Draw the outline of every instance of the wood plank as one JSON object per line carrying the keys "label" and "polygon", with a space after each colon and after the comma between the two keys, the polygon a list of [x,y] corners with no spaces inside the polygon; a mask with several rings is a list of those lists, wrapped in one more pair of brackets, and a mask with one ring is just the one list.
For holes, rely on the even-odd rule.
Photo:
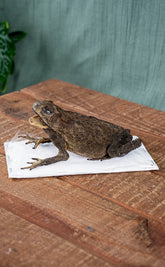
{"label": "wood plank", "polygon": [[[145,266],[163,266],[165,262],[163,243],[158,242],[158,240],[162,241],[160,233],[158,239],[158,235],[157,226],[159,226],[159,230],[165,230],[156,223],[154,228],[151,221],[151,228],[145,228],[148,224],[148,220],[138,218],[136,219],[131,217],[127,210],[124,214],[118,207],[115,211],[113,206],[109,210],[105,209],[105,202],[100,205],[101,209],[97,206],[95,206],[95,211],[91,213],[92,208],[89,204],[85,207],[87,215],[80,205],[76,205],[81,211],[78,212],[73,206],[73,200],[69,211],[67,207],[71,205],[70,200],[67,206],[57,197],[58,201],[53,202],[56,208],[46,208],[44,204],[41,208],[40,204],[34,203],[34,199],[30,202],[20,198],[1,192],[1,206],[13,212],[29,221],[38,225],[43,228],[48,230],[77,245],[93,254],[100,257],[106,261],[112,262],[118,264],[118,266],[141,266],[142,264]],[[47,201],[50,203],[46,197],[44,201]],[[154,241],[152,237],[157,237]],[[90,203],[93,201],[90,197]],[[153,235],[149,234],[153,231]],[[74,215],[79,212],[79,215]],[[62,189],[66,188],[64,185]]]}
{"label": "wood plank", "polygon": [[62,179],[74,185],[87,190],[96,194],[104,197],[113,201],[119,205],[137,214],[154,218],[165,222],[165,205],[164,198],[165,200],[164,191],[165,193],[164,177],[158,176],[154,174],[146,172],[141,173],[121,173],[117,175],[115,174],[107,174],[89,175],[84,177],[79,175],[76,176],[64,177]]}
{"label": "wood plank", "polygon": [[[0,266],[33,266],[37,267],[46,266],[69,266],[78,266],[115,266],[89,253],[69,242],[52,233],[41,228],[11,213],[0,207],[0,234],[1,238],[0,245]],[[46,223],[49,223],[48,219]]]}
{"label": "wood plank", "polygon": [[[161,266],[165,264],[164,251],[165,253],[164,241],[165,225],[162,224],[161,220],[156,220],[151,216],[147,218],[138,216],[134,213],[106,198],[84,190],[59,179],[47,178],[44,179],[8,180],[4,171],[0,176],[0,206],[39,226],[56,234],[95,255],[100,257],[106,261],[115,263],[119,266],[141,266],[142,263],[147,266]],[[49,219],[49,224],[46,223]]]}

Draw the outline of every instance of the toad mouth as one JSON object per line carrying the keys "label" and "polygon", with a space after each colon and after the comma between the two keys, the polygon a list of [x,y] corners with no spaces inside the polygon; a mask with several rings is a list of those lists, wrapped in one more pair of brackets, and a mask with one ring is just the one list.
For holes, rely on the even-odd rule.
{"label": "toad mouth", "polygon": [[45,124],[44,123],[40,118],[38,115],[35,115],[29,118],[29,123],[34,126],[36,126],[40,128],[45,129],[49,127]]}

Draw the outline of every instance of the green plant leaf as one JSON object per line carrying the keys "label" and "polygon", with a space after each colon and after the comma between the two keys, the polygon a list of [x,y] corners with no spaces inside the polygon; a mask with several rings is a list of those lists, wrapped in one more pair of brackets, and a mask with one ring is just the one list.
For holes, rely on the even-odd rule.
{"label": "green plant leaf", "polygon": [[5,22],[1,22],[0,25],[0,32],[3,31],[7,32],[8,34],[9,26],[9,25],[7,21],[3,21]]}
{"label": "green plant leaf", "polygon": [[16,32],[9,33],[9,36],[15,43],[19,41],[24,38],[27,34],[26,32],[20,31],[14,31]]}
{"label": "green plant leaf", "polygon": [[9,32],[9,26],[8,22],[4,21],[5,22],[0,22],[0,86],[1,84],[0,88],[2,92],[5,92],[6,87],[8,78],[9,75],[13,73],[14,69],[14,63],[13,58],[15,54],[16,50],[15,42],[16,43],[17,42],[26,36],[26,33],[22,31],[18,31],[10,33]]}
{"label": "green plant leaf", "polygon": [[1,89],[3,93],[5,91],[8,77],[12,70],[12,64],[13,66],[12,60],[13,62],[13,57],[15,54],[15,44],[13,40],[8,36],[9,26],[7,22],[1,22],[0,25],[0,75]]}

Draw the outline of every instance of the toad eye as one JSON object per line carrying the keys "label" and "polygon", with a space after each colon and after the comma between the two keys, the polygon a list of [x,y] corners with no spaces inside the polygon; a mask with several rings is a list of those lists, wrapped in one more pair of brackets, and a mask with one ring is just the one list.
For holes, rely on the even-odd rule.
{"label": "toad eye", "polygon": [[52,114],[52,112],[46,105],[43,109],[43,112],[48,115]]}

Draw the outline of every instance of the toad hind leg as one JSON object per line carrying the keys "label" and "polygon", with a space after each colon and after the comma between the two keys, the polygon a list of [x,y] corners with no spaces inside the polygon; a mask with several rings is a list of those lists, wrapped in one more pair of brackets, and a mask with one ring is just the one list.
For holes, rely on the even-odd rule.
{"label": "toad hind leg", "polygon": [[109,159],[115,157],[120,157],[125,155],[131,151],[137,148],[141,145],[141,141],[140,139],[132,140],[132,136],[129,129],[124,129],[118,136],[114,136],[114,138],[111,143],[108,147],[106,151],[106,153],[103,157],[97,158],[90,158],[87,160],[104,160]]}
{"label": "toad hind leg", "polygon": [[137,138],[138,139],[132,140],[122,145],[116,146],[118,147],[113,147],[113,144],[112,146],[110,145],[107,150],[107,155],[108,153],[109,158],[118,157],[119,157],[123,156],[127,154],[131,151],[141,146],[141,139]]}
{"label": "toad hind leg", "polygon": [[21,168],[23,171],[23,169],[27,169],[31,170],[37,167],[47,165],[61,161],[65,161],[69,158],[69,154],[65,150],[61,150],[57,155],[57,156],[52,157],[43,159],[36,158],[32,158],[33,161],[34,159],[34,162],[27,162],[27,163],[32,165],[25,167]]}

